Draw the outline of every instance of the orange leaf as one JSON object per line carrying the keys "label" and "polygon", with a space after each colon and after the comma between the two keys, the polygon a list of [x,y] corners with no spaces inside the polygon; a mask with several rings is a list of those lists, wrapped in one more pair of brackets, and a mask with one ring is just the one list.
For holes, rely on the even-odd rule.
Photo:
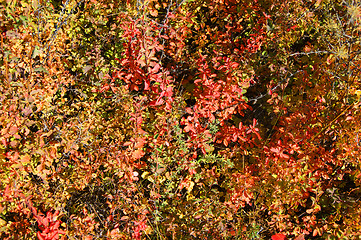
{"label": "orange leaf", "polygon": [[25,156],[21,156],[21,158],[20,158],[22,163],[25,164],[30,162],[31,158],[29,155],[23,155]]}
{"label": "orange leaf", "polygon": [[304,235],[305,234],[302,234],[300,235],[293,240],[305,240]]}
{"label": "orange leaf", "polygon": [[139,150],[135,150],[133,153],[133,157],[136,159],[139,159],[145,154],[143,150],[141,149],[137,149]]}
{"label": "orange leaf", "polygon": [[120,220],[122,221],[126,221],[130,218],[127,216],[123,216],[123,218],[122,216]]}

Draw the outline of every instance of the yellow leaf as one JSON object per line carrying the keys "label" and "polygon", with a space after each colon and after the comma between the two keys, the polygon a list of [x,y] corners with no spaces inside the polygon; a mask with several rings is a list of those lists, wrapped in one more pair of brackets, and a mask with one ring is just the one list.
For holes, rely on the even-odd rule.
{"label": "yellow leaf", "polygon": [[144,179],[146,179],[146,178],[149,174],[149,172],[145,171],[147,172],[142,172],[144,173],[140,176]]}
{"label": "yellow leaf", "polygon": [[355,93],[355,94],[359,99],[361,96],[361,90],[356,90]]}
{"label": "yellow leaf", "polygon": [[22,170],[23,169],[23,165],[21,163],[17,163],[19,164],[15,164],[11,166],[15,169],[17,169],[17,168]]}
{"label": "yellow leaf", "polygon": [[186,187],[188,195],[191,191],[192,191],[195,184],[193,181],[190,181],[188,186]]}

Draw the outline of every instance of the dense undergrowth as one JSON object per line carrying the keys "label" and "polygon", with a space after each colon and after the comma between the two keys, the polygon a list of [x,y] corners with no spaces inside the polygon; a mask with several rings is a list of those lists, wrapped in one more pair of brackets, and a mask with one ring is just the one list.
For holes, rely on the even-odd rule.
{"label": "dense undergrowth", "polygon": [[360,2],[355,0],[254,1],[226,0],[137,0],[119,1],[97,0],[64,1],[6,0],[0,6],[1,51],[0,66],[0,235],[2,239],[277,239],[358,239],[360,230],[360,113]]}

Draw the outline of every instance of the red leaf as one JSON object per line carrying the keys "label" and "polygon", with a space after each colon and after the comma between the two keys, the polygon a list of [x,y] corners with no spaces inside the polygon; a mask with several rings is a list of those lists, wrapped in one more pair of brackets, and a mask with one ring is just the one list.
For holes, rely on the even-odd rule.
{"label": "red leaf", "polygon": [[9,185],[6,185],[4,192],[5,193],[3,193],[5,197],[7,197],[11,195],[11,192],[9,188]]}
{"label": "red leaf", "polygon": [[144,82],[144,90],[149,90],[150,88],[150,82],[147,78]]}
{"label": "red leaf", "polygon": [[153,73],[157,73],[159,70],[161,66],[157,63],[152,70]]}
{"label": "red leaf", "polygon": [[37,236],[39,240],[45,240],[45,239],[41,233],[39,232],[37,232]]}
{"label": "red leaf", "polygon": [[35,217],[37,217],[37,211],[35,207],[31,207],[32,212]]}
{"label": "red leaf", "polygon": [[280,234],[276,234],[271,237],[272,240],[287,240],[287,238],[284,234],[278,233]]}

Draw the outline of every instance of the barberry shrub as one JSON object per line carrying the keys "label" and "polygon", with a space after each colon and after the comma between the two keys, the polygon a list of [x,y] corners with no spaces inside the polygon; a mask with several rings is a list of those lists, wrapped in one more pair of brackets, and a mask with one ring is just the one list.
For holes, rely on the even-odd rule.
{"label": "barberry shrub", "polygon": [[170,1],[164,0],[124,1],[93,0],[71,1],[15,1],[2,1],[0,8],[1,49],[0,68],[0,167],[0,235],[2,239],[177,239],[295,239],[314,237],[325,239],[357,239],[360,226],[359,199],[360,168],[359,159],[360,105],[359,68],[360,6],[357,1],[246,1],[234,0]]}

